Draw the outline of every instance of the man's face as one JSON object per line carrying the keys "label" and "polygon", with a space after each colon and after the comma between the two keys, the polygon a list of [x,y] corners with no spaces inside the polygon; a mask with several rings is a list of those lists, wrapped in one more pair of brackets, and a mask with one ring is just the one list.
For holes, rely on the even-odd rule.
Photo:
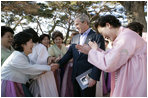
{"label": "man's face", "polygon": [[86,32],[85,31],[87,25],[87,22],[86,21],[82,23],[80,20],[81,19],[76,19],[74,22],[76,28],[79,32],[80,33]]}

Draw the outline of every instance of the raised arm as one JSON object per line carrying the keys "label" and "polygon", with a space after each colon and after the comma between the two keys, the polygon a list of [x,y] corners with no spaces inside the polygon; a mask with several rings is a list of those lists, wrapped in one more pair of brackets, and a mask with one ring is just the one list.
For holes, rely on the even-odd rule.
{"label": "raised arm", "polygon": [[104,71],[111,72],[113,72],[117,70],[118,69],[128,61],[131,56],[132,58],[133,53],[134,55],[136,41],[128,41],[128,39],[124,38],[125,39],[121,39],[117,42],[115,44],[111,50],[107,52],[101,52],[94,49],[91,49],[88,54],[88,61],[92,64],[99,68],[100,69]]}

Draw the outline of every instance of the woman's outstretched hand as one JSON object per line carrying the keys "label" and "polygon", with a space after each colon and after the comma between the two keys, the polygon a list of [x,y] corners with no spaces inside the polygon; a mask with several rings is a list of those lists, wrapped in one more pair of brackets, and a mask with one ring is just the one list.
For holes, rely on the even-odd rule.
{"label": "woman's outstretched hand", "polygon": [[85,44],[83,46],[81,45],[76,45],[76,48],[81,52],[85,54],[88,54],[91,48],[89,45]]}

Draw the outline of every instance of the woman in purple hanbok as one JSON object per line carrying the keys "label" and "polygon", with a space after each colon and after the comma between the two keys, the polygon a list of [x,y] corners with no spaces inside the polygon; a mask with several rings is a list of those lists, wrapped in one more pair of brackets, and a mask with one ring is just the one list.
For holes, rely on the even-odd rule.
{"label": "woman in purple hanbok", "polygon": [[118,19],[117,20],[115,16],[110,15],[106,15],[101,17],[96,24],[97,30],[105,37],[113,41],[113,48],[107,51],[104,51],[97,47],[96,43],[94,42],[89,42],[89,46],[87,45],[82,46],[78,45],[77,46],[78,49],[82,52],[88,54],[88,61],[95,66],[102,70],[107,72],[111,72],[111,96],[116,97],[146,97],[147,95],[147,49],[147,45],[145,41],[135,32],[127,28],[121,27],[121,24]]}

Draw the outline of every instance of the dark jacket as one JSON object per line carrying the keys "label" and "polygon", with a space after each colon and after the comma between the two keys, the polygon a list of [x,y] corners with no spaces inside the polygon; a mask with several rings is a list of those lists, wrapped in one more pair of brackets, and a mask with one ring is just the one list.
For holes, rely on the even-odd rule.
{"label": "dark jacket", "polygon": [[[79,52],[75,47],[76,44],[79,44],[80,36],[82,34],[78,34],[74,36],[71,42],[71,46],[70,46],[68,51],[67,52],[59,62],[58,62],[60,65],[61,66],[65,65],[69,60],[73,58],[73,64],[72,79],[73,83],[75,79],[78,75],[79,75],[83,73],[91,68],[92,68],[92,72],[89,75],[92,79],[97,80],[101,79],[100,78],[101,72],[101,70],[97,68],[88,62],[88,55],[81,53],[79,53]],[[95,41],[97,42],[99,47],[104,50],[105,49],[105,45],[103,36],[100,34],[98,34],[92,30],[91,29],[87,36],[85,43],[85,44],[89,44],[88,43],[91,39],[91,41]]]}

